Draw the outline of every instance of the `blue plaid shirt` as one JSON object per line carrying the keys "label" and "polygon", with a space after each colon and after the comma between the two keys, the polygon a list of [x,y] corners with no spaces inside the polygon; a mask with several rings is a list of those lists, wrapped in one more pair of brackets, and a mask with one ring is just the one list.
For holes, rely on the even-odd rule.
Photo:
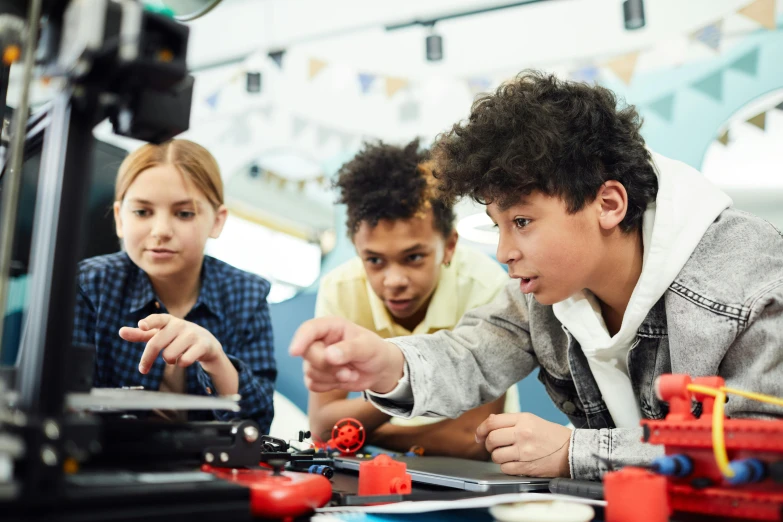
{"label": "blue plaid shirt", "polygon": [[[228,420],[241,417],[256,420],[264,434],[268,432],[273,416],[273,394],[276,375],[270,314],[266,300],[270,287],[269,281],[242,271],[209,256],[205,256],[202,269],[200,294],[196,303],[184,319],[206,328],[220,343],[238,372],[241,411],[189,411],[189,420]],[[142,386],[149,390],[159,390],[166,362],[161,357],[157,358],[147,375],[141,374],[137,369],[147,343],[131,343],[120,338],[118,331],[122,326],[137,327],[138,321],[154,313],[167,313],[164,305],[157,297],[148,276],[123,252],[86,259],[79,264],[77,297],[75,310],[74,341],[96,346],[94,387]],[[186,369],[186,389],[188,394],[209,395],[214,389],[210,376],[196,363]]]}

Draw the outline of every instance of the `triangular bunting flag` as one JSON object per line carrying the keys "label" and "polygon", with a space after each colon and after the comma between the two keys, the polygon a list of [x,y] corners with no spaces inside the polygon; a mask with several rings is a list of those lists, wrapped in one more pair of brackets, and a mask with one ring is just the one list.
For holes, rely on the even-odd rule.
{"label": "triangular bunting flag", "polygon": [[715,51],[719,50],[722,32],[721,33],[722,19],[720,21],[713,23],[702,28],[695,32],[691,35],[692,39],[700,42],[706,45]]}
{"label": "triangular bunting flag", "polygon": [[608,68],[613,71],[616,76],[623,81],[626,85],[630,84],[639,54],[637,51],[636,52],[621,56],[613,60],[608,61],[604,65]]}
{"label": "triangular bunting flag", "polygon": [[415,100],[410,100],[401,105],[400,109],[399,118],[401,122],[412,122],[418,120],[419,116],[419,105]]}
{"label": "triangular bunting flag", "polygon": [[490,88],[491,82],[488,78],[469,78],[467,82],[468,87],[474,96],[481,93],[487,92]]}
{"label": "triangular bunting flag", "polygon": [[283,176],[281,176],[276,173],[271,171],[267,171],[267,175],[270,182],[277,184],[280,189],[284,188],[288,180]]}
{"label": "triangular bunting flag", "polygon": [[717,137],[717,141],[726,146],[728,145],[729,138],[728,133],[729,133],[728,128],[727,130]]}
{"label": "triangular bunting flag", "polygon": [[375,75],[364,73],[359,73],[358,77],[361,87],[362,93],[366,94],[370,89],[375,79]]}
{"label": "triangular bunting flag", "polygon": [[276,64],[281,70],[283,65],[282,66],[285,50],[276,50],[268,52],[268,55]]}
{"label": "triangular bunting flag", "polygon": [[667,121],[671,122],[672,120],[674,98],[674,94],[669,94],[649,104],[648,107],[651,111]]}
{"label": "triangular bunting flag", "polygon": [[574,81],[578,82],[591,83],[595,83],[598,77],[599,71],[598,67],[592,66],[588,66],[580,68],[569,73],[569,78]]}
{"label": "triangular bunting flag", "polygon": [[711,75],[691,85],[691,87],[705,94],[718,101],[722,100],[723,83],[722,78],[723,71],[719,70]]}
{"label": "triangular bunting flag", "polygon": [[391,98],[396,93],[401,89],[408,85],[408,80],[402,78],[390,77],[386,77],[386,91],[387,97]]}
{"label": "triangular bunting flag", "polygon": [[263,115],[264,119],[269,119],[272,115],[274,108],[271,104],[266,106],[258,109],[258,112]]}
{"label": "triangular bunting flag", "polygon": [[776,25],[775,20],[775,0],[757,0],[736,12],[747,17],[755,21],[768,29],[775,29]]}
{"label": "triangular bunting flag", "polygon": [[759,53],[759,49],[755,48],[742,56],[730,64],[728,68],[743,72],[749,75],[755,76],[757,72]]}
{"label": "triangular bunting flag", "polygon": [[305,188],[307,183],[307,180],[298,180],[297,183],[297,187],[298,191],[302,192]]}
{"label": "triangular bunting flag", "polygon": [[307,126],[308,122],[301,118],[294,116],[292,124],[292,136],[295,138],[302,133]]}
{"label": "triangular bunting flag", "polygon": [[217,91],[212,94],[208,96],[205,100],[207,104],[210,108],[214,109],[216,108],[220,92],[221,91]]}
{"label": "triangular bunting flag", "polygon": [[766,116],[766,111],[759,114],[745,121],[751,124],[762,130],[765,130]]}
{"label": "triangular bunting flag", "polygon": [[328,127],[318,126],[317,129],[316,136],[317,144],[320,146],[326,143],[333,134],[333,130],[332,132]]}
{"label": "triangular bunting flag", "polygon": [[320,60],[314,59],[310,59],[309,64],[309,79],[311,80],[317,75],[326,67],[327,63]]}
{"label": "triangular bunting flag", "polygon": [[231,77],[229,81],[229,83],[235,83],[242,78],[246,73],[246,71],[243,67],[242,69],[235,71],[233,75]]}

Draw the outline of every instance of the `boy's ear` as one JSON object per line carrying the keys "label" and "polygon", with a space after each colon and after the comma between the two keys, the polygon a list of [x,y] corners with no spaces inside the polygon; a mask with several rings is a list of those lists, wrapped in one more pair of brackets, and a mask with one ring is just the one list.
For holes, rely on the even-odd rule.
{"label": "boy's ear", "polygon": [[220,235],[227,219],[228,213],[227,209],[225,205],[221,205],[216,211],[215,220],[212,228],[209,235],[210,238],[217,239]]}
{"label": "boy's ear", "polygon": [[628,196],[625,188],[619,181],[611,180],[604,183],[600,188],[596,200],[600,207],[599,224],[603,230],[612,230],[620,224],[626,215],[628,208]]}
{"label": "boy's ear", "polygon": [[455,252],[456,247],[458,240],[458,234],[455,227],[447,238],[445,243],[443,263],[447,265],[451,262]]}
{"label": "boy's ear", "polygon": [[117,237],[121,239],[123,238],[122,227],[122,223],[120,213],[121,206],[121,202],[115,201],[113,205],[113,210]]}

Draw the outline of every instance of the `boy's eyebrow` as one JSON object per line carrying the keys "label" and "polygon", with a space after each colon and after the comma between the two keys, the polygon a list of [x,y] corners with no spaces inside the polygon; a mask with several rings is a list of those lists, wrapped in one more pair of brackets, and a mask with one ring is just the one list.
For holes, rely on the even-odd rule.
{"label": "boy's eyebrow", "polygon": [[407,253],[425,248],[426,247],[422,244],[418,243],[404,250],[403,253]]}
{"label": "boy's eyebrow", "polygon": [[[403,254],[411,252],[417,250],[425,248],[425,245],[418,243],[402,251]],[[366,255],[377,256],[381,257],[385,255],[368,249],[363,249],[362,254]]]}
{"label": "boy's eyebrow", "polygon": [[[525,196],[521,196],[519,200],[516,204],[517,205],[512,205],[500,207],[501,212],[507,210],[513,206],[529,206],[530,204],[526,198]],[[492,220],[492,217],[489,211],[489,207],[487,205],[485,208],[485,212]]]}

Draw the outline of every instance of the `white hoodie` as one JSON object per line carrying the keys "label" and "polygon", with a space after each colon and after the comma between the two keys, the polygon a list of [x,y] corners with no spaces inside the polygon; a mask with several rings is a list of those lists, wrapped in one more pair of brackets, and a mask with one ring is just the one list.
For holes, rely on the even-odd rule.
{"label": "white hoodie", "polygon": [[732,200],[695,169],[683,163],[652,153],[659,186],[656,201],[650,204],[643,215],[642,232],[644,250],[642,271],[624,314],[620,330],[610,338],[597,299],[590,291],[584,290],[552,306],[555,316],[579,343],[616,426],[621,428],[638,427],[640,419],[638,401],[633,392],[627,368],[627,355],[636,336],[637,329],[683,267],[707,229],[724,209],[732,204]]}

